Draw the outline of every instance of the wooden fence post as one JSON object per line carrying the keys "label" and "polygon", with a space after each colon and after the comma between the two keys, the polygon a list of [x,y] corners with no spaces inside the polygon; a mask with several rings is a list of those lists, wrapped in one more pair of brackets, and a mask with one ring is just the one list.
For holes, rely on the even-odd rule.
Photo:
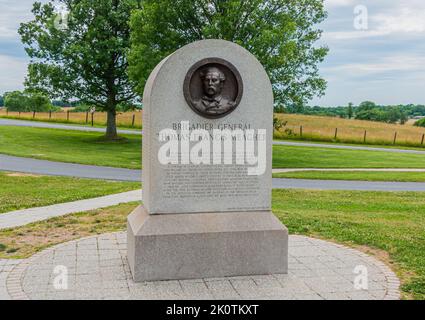
{"label": "wooden fence post", "polygon": [[365,130],[364,135],[364,143],[366,143],[367,131],[368,130]]}
{"label": "wooden fence post", "polygon": [[422,135],[421,145],[425,144],[424,143],[425,138],[425,134]]}
{"label": "wooden fence post", "polygon": [[69,121],[69,118],[70,112],[71,111],[67,110],[67,121]]}
{"label": "wooden fence post", "polygon": [[133,114],[132,119],[132,127],[134,127],[135,123],[135,114]]}
{"label": "wooden fence post", "polygon": [[35,119],[36,111],[33,111],[33,119]]}
{"label": "wooden fence post", "polygon": [[49,120],[50,120],[52,115],[52,111],[49,111]]}
{"label": "wooden fence post", "polygon": [[393,144],[395,145],[396,143],[397,135],[397,131],[396,133],[395,131]]}
{"label": "wooden fence post", "polygon": [[334,139],[337,140],[338,130],[338,128],[335,129],[335,134]]}
{"label": "wooden fence post", "polygon": [[91,113],[91,125],[93,128],[94,124],[94,113],[95,112]]}
{"label": "wooden fence post", "polygon": [[85,121],[87,125],[88,121],[88,116],[89,112],[87,110],[86,115],[86,121]]}
{"label": "wooden fence post", "polygon": [[304,136],[303,135],[303,127],[301,124],[300,129],[300,137]]}

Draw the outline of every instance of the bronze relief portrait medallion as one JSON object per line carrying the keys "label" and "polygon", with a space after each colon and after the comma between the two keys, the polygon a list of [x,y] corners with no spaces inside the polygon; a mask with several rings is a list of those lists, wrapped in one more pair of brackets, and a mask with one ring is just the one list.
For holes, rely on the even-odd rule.
{"label": "bronze relief portrait medallion", "polygon": [[206,118],[215,119],[221,118],[233,112],[238,106],[242,98],[243,92],[243,83],[239,71],[229,62],[220,58],[208,58],[200,61],[191,67],[186,76],[184,83],[184,96],[189,106],[198,114]]}

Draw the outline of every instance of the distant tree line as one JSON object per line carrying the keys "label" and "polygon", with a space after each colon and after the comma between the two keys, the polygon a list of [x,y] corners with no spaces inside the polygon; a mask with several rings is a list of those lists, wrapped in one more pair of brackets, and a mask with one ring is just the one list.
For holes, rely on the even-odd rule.
{"label": "distant tree line", "polygon": [[425,116],[425,105],[414,105],[414,104],[390,106],[378,105],[371,101],[366,101],[355,107],[352,103],[351,103],[346,106],[328,107],[324,107],[316,106],[312,107],[308,106],[298,107],[276,108],[277,112],[295,113],[309,115],[329,116],[342,118],[375,121],[390,123],[399,123],[403,124],[410,118],[421,116]]}
{"label": "distant tree line", "polygon": [[[54,112],[61,111],[62,108],[72,108],[71,112],[87,112],[92,109],[93,105],[86,104],[78,100],[73,101],[55,100],[51,101],[48,96],[40,92],[20,91],[15,91],[11,92],[7,92],[2,96],[0,96],[0,107],[5,107],[8,111],[15,112]],[[122,103],[117,106],[117,112],[124,112],[142,109],[142,104],[134,103]]]}

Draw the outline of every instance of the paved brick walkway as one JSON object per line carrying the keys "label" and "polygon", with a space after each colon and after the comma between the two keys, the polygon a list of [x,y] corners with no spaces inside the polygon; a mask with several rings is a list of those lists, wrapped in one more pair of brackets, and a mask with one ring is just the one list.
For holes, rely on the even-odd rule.
{"label": "paved brick walkway", "polygon": [[110,195],[101,197],[54,205],[43,207],[26,209],[2,214],[0,214],[0,229],[11,228],[25,225],[33,222],[45,220],[55,217],[102,208],[129,202],[141,201],[142,197],[142,190],[136,190],[128,192]]}
{"label": "paved brick walkway", "polygon": [[7,291],[6,286],[6,281],[7,277],[14,267],[19,264],[22,260],[2,259],[0,259],[0,300],[10,300],[10,297]]}
{"label": "paved brick walkway", "polygon": [[[290,261],[288,275],[269,275],[173,281],[134,283],[131,276],[126,257],[126,233],[113,233],[69,242],[46,250],[19,264],[10,274],[7,280],[7,288],[12,299],[348,299],[399,299],[399,281],[390,269],[372,257],[352,249],[324,241],[300,236],[290,236]],[[53,271],[62,271],[59,266],[66,266],[68,290],[54,288],[58,274]],[[354,274],[356,268],[364,274],[367,270],[367,277],[361,283],[367,283],[368,289],[356,289],[354,284],[358,282],[358,274]]]}

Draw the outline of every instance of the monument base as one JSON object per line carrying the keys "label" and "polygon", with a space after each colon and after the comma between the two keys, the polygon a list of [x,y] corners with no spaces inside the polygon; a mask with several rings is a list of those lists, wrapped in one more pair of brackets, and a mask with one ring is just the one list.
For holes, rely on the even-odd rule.
{"label": "monument base", "polygon": [[136,282],[147,281],[193,279],[250,275],[281,274],[288,273],[288,229],[269,211],[220,213],[177,214],[149,215],[144,207],[140,206],[131,213],[128,218],[128,258],[133,278]]}

